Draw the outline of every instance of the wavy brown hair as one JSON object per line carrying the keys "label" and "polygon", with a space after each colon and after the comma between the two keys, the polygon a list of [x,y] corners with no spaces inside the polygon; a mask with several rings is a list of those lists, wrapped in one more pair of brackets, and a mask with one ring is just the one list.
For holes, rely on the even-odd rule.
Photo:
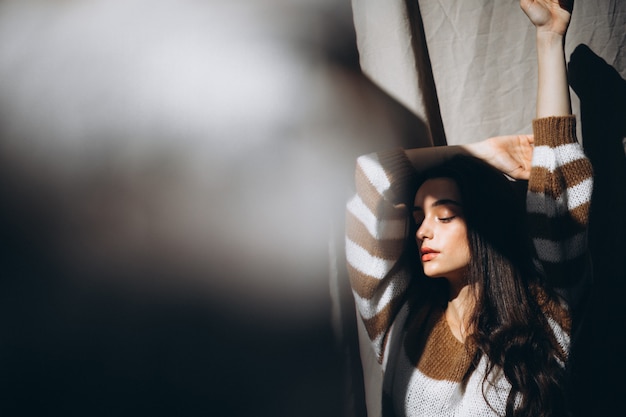
{"label": "wavy brown hair", "polygon": [[455,181],[460,190],[471,256],[467,274],[467,282],[473,290],[475,306],[470,319],[471,336],[469,341],[476,346],[475,367],[483,354],[489,358],[488,370],[483,381],[483,396],[489,384],[489,375],[501,369],[512,388],[506,403],[506,417],[530,416],[537,417],[566,415],[565,364],[567,355],[559,345],[548,321],[548,311],[564,317],[568,316],[558,297],[534,263],[534,250],[527,230],[524,196],[524,189],[481,160],[467,156],[458,156],[422,174],[418,180],[418,185],[428,179],[444,177]]}

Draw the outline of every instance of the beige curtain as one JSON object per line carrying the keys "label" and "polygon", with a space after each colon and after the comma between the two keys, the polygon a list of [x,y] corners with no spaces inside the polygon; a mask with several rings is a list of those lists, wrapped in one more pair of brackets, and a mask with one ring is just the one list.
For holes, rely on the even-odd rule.
{"label": "beige curtain", "polygon": [[[535,108],[536,86],[536,60],[534,40],[534,29],[515,0],[498,1],[482,0],[426,0],[414,1],[392,0],[352,0],[355,26],[362,70],[376,84],[426,122],[430,128],[432,143],[462,144],[496,135],[529,132]],[[626,74],[626,1],[576,1],[566,44],[566,55],[569,60],[577,47],[583,44],[618,71],[623,78]],[[573,112],[579,114],[580,104],[577,96],[573,93]]]}

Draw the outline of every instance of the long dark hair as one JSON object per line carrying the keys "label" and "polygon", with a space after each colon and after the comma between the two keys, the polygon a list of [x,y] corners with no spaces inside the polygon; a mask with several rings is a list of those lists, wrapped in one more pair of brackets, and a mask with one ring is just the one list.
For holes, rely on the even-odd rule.
{"label": "long dark hair", "polygon": [[484,398],[491,372],[501,369],[512,388],[506,403],[506,416],[560,416],[565,414],[565,364],[567,355],[560,346],[549,324],[547,315],[556,320],[567,316],[557,296],[533,262],[534,254],[526,224],[524,189],[479,159],[467,156],[458,156],[426,172],[419,178],[418,184],[430,178],[446,177],[455,181],[460,191],[467,228],[471,259],[468,266],[467,281],[473,291],[475,306],[468,325],[472,332],[468,342],[476,347],[475,366],[484,354],[490,359],[483,383]]}

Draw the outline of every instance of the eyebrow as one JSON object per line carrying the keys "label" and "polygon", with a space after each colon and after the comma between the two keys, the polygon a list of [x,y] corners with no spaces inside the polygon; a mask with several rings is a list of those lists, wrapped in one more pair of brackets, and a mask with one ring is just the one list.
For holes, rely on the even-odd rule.
{"label": "eyebrow", "polygon": [[[431,206],[431,207],[435,207],[443,205],[454,205],[459,207],[463,206],[458,202],[454,200],[448,199],[442,199],[434,202]],[[414,206],[412,212],[418,211],[423,211],[423,208],[418,206]]]}

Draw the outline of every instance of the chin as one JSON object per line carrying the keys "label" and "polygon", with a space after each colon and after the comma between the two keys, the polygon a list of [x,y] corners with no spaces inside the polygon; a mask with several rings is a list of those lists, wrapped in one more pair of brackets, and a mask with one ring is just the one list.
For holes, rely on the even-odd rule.
{"label": "chin", "polygon": [[428,272],[424,271],[424,274],[426,277],[434,279],[445,278],[445,274],[438,273],[434,272]]}
{"label": "chin", "polygon": [[434,265],[431,266],[429,265],[424,266],[423,264],[422,269],[425,275],[430,278],[440,278],[445,276],[445,272],[438,268],[433,268]]}

